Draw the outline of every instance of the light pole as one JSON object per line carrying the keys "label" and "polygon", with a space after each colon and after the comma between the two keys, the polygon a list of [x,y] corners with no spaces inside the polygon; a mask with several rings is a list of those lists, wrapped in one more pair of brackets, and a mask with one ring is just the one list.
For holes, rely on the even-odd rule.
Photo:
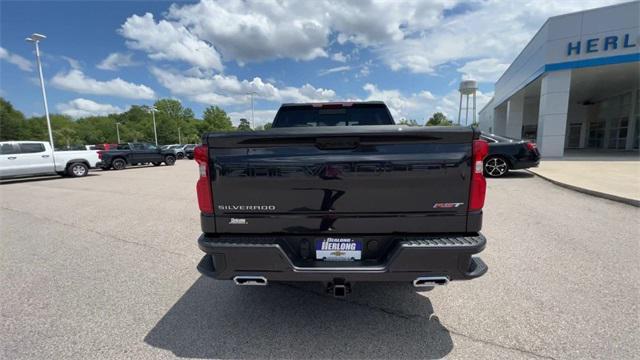
{"label": "light pole", "polygon": [[147,106],[147,111],[151,112],[153,121],[153,125],[155,141],[155,145],[158,146],[157,131],[155,117],[155,112],[159,111],[154,107],[156,106]]}
{"label": "light pole", "polygon": [[46,36],[38,33],[34,33],[29,37],[25,38],[26,41],[34,43],[36,52],[36,59],[38,67],[39,72],[39,76],[44,104],[45,114],[47,123],[49,139],[52,150],[52,159],[55,167],[55,158],[53,150],[54,148],[54,144],[51,125],[45,88],[43,75],[41,62],[40,58],[39,43],[40,41],[46,39]]}
{"label": "light pole", "polygon": [[178,129],[178,134],[179,142],[177,143],[182,144],[181,139],[181,130],[179,126]]}
{"label": "light pole", "polygon": [[116,122],[115,125],[116,123],[117,139],[117,143],[120,144],[120,139],[119,128],[120,122]]}
{"label": "light pole", "polygon": [[249,92],[246,94],[250,95],[251,103],[251,125],[254,130],[255,130],[254,113],[254,106],[253,95],[257,93],[253,91]]}

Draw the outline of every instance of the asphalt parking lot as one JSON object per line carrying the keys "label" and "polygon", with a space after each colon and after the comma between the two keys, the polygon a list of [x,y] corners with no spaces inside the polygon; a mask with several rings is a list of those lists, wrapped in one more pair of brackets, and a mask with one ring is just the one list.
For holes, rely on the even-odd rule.
{"label": "asphalt parking lot", "polygon": [[200,230],[194,185],[198,173],[194,162],[185,160],[172,167],[133,168],[122,171],[95,171],[87,178],[71,179],[55,177],[10,181],[0,184],[1,257],[0,328],[0,358],[209,358],[338,358],[408,359],[429,358],[591,358],[618,359],[637,358],[640,348],[640,319],[639,209],[563,189],[523,172],[489,182],[483,232],[490,242],[481,256],[490,267],[489,274],[471,282],[456,282],[429,292],[420,292],[406,284],[356,284],[353,294],[344,300],[327,297],[315,285],[277,284],[266,287],[242,287],[201,277],[195,267],[202,255],[195,242]]}

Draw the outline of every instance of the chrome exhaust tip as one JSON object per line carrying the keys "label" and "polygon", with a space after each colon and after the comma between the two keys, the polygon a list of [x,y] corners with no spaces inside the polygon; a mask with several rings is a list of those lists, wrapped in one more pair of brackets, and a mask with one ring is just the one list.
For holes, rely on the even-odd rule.
{"label": "chrome exhaust tip", "polygon": [[268,282],[266,278],[262,276],[237,276],[233,278],[233,280],[236,285],[243,286],[265,286],[269,283]]}
{"label": "chrome exhaust tip", "polygon": [[431,287],[447,285],[449,282],[449,277],[445,276],[435,276],[431,277],[420,277],[416,278],[413,282],[414,287]]}

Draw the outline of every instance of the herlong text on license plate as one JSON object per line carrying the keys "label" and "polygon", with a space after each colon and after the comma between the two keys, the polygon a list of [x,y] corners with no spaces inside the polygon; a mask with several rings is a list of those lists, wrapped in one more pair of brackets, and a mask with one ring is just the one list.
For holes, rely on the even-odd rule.
{"label": "herlong text on license plate", "polygon": [[361,241],[348,238],[335,238],[330,237],[323,239],[316,240],[316,259],[327,261],[353,261],[361,259],[362,249],[362,243]]}

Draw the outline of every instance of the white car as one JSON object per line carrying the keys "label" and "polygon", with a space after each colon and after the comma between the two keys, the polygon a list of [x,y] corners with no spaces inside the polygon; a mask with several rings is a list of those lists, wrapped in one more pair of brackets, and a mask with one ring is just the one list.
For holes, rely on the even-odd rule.
{"label": "white car", "polygon": [[58,174],[63,176],[78,177],[82,177],[87,175],[90,168],[95,168],[99,160],[98,151],[92,150],[70,151],[53,151],[48,142],[30,141],[9,141],[5,142],[0,142],[0,178],[20,177]]}

